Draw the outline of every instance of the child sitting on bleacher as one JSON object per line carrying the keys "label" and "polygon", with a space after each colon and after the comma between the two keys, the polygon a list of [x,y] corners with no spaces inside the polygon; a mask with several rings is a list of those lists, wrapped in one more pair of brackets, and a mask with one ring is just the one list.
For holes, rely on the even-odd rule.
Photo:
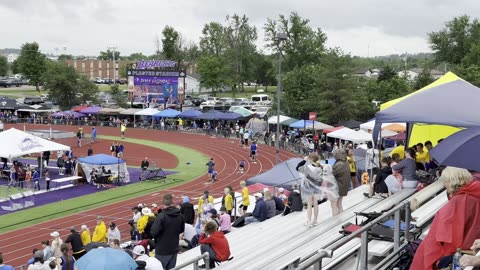
{"label": "child sitting on bleacher", "polygon": [[[215,268],[215,263],[216,261],[220,262],[228,260],[230,256],[230,252],[228,240],[225,238],[224,233],[218,230],[218,225],[214,222],[209,222],[205,225],[204,232],[200,237],[199,241],[201,254],[208,252],[210,259],[209,265],[210,269]],[[205,263],[198,268],[206,268]]]}

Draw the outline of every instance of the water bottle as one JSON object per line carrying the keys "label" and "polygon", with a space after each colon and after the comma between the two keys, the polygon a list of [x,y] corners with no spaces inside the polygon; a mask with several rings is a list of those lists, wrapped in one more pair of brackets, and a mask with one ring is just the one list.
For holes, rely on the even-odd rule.
{"label": "water bottle", "polygon": [[460,259],[462,255],[461,254],[461,249],[459,248],[457,248],[457,250],[454,256],[453,257],[452,270],[460,270],[463,268],[460,265]]}

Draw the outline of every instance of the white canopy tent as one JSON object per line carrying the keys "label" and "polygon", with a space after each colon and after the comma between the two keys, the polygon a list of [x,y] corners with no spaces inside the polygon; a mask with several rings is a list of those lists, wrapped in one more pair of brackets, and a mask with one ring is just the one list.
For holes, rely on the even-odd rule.
{"label": "white canopy tent", "polygon": [[136,116],[152,116],[156,114],[161,111],[154,108],[148,108],[141,110],[133,114]]}
{"label": "white canopy tent", "polygon": [[[370,133],[373,131],[375,124],[375,120],[370,120],[372,121],[369,121],[360,125],[360,129]],[[393,131],[387,130],[382,130],[382,137],[387,137],[397,135],[398,133]],[[402,125],[406,126],[406,124],[404,123],[385,123],[383,124],[382,125],[382,129],[387,126],[394,124]]]}
{"label": "white canopy tent", "polygon": [[[278,121],[277,117],[278,119],[277,115],[275,115],[268,118],[268,123],[271,124],[277,124],[277,119]],[[280,123],[281,123],[288,120],[292,119],[291,117],[285,116],[284,115],[280,115]]]}
{"label": "white canopy tent", "polygon": [[354,130],[351,129],[346,127],[343,127],[343,128],[336,130],[325,135],[328,137],[340,139],[344,139],[345,135],[354,131]]}
{"label": "white canopy tent", "polygon": [[355,143],[359,143],[363,142],[372,141],[372,134],[369,133],[362,130],[357,130],[359,131],[353,131],[349,133],[346,134],[344,140],[351,141]]}
{"label": "white canopy tent", "polygon": [[70,150],[69,146],[64,145],[47,140],[13,128],[12,128],[0,133],[0,157],[11,159],[22,156],[34,153],[38,153],[48,151],[65,151]]}

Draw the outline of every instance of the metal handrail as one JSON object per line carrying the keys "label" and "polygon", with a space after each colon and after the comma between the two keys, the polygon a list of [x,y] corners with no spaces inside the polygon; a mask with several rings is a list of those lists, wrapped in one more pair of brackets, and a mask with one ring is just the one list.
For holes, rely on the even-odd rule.
{"label": "metal handrail", "polygon": [[382,265],[386,263],[386,259],[391,259],[402,250],[406,243],[400,244],[400,210],[405,207],[406,215],[405,225],[406,224],[404,240],[408,240],[410,227],[410,209],[409,205],[410,203],[408,200],[395,206],[391,209],[367,224],[363,226],[351,234],[336,242],[327,249],[320,249],[306,256],[295,269],[300,270],[306,270],[313,266],[317,269],[321,269],[321,263],[324,258],[330,258],[333,256],[333,252],[357,237],[361,234],[361,248],[360,261],[361,269],[368,269],[367,263],[368,253],[368,233],[369,229],[389,216],[395,214],[394,240],[394,255],[388,257],[378,264]]}
{"label": "metal handrail", "polygon": [[179,270],[185,267],[189,266],[193,264],[194,270],[198,270],[199,268],[198,262],[201,260],[205,260],[205,269],[209,270],[210,268],[210,258],[209,253],[206,252],[201,255],[187,261],[173,268],[173,270]]}

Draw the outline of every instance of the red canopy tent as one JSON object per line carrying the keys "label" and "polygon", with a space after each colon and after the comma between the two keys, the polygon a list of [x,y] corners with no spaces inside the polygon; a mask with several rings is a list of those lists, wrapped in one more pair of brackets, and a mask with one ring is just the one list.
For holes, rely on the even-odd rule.
{"label": "red canopy tent", "polygon": [[77,106],[73,108],[72,107],[72,111],[79,112],[88,108],[88,106],[84,105],[80,105],[82,106]]}

